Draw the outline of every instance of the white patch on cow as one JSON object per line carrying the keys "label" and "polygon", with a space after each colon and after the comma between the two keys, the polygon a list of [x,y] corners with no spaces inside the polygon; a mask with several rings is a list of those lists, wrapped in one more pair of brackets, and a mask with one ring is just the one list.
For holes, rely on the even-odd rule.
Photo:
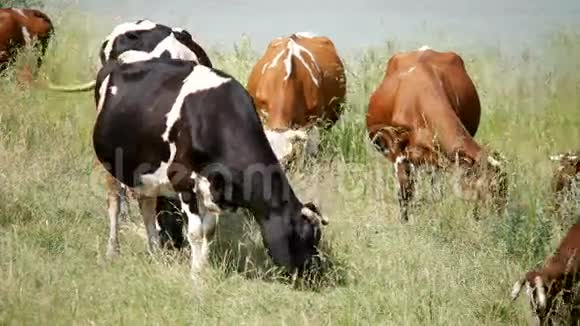
{"label": "white patch on cow", "polygon": [[176,27],[172,28],[172,31],[180,33],[185,31],[184,30],[184,29]]}
{"label": "white patch on cow", "polygon": [[495,159],[491,156],[488,156],[487,159],[488,162],[491,166],[496,167],[501,167],[501,163]]}
{"label": "white patch on cow", "polygon": [[142,51],[132,50],[128,50],[119,55],[118,60],[123,64],[139,62],[143,61],[147,61],[153,59],[154,57],[151,53]]}
{"label": "white patch on cow", "polygon": [[22,9],[16,8],[12,8],[13,11],[26,18],[27,18],[27,17],[23,11]]}
{"label": "white patch on cow", "polygon": [[154,29],[157,25],[149,20],[144,20],[139,23],[131,22],[123,23],[116,26],[111,33],[107,36],[105,40],[107,43],[103,51],[106,60],[109,60],[112,50],[114,41],[118,36],[128,32],[135,31],[139,31],[150,30]]}
{"label": "white patch on cow", "polygon": [[171,34],[159,43],[151,53],[151,55],[157,57],[162,56],[163,52],[168,51],[172,59],[186,60],[191,61],[199,62],[199,59],[195,53],[176,38],[174,34]]}
{"label": "white patch on cow", "polygon": [[118,88],[115,86],[111,86],[109,89],[111,95],[115,95],[117,94]]}
{"label": "white patch on cow", "polygon": [[[293,40],[289,38],[286,48],[282,49],[274,58],[269,64],[265,65],[262,69],[262,74],[268,69],[276,67],[280,59],[285,52],[287,55],[283,61],[285,66],[285,75],[284,79],[287,80],[292,72],[292,58],[294,57],[298,59],[307,70],[314,84],[318,87],[319,85],[319,81],[315,74],[314,69],[318,75],[321,71],[312,53],[307,49],[297,43]],[[304,52],[310,57],[312,64],[307,63],[302,55]],[[296,33],[295,35],[301,34],[305,37],[304,35],[311,35],[304,33]]]}
{"label": "white patch on cow", "polygon": [[432,49],[428,46],[428,45],[424,45],[417,50],[419,51],[424,51]]}
{"label": "white patch on cow", "polygon": [[546,296],[542,278],[540,276],[536,276],[535,281],[537,293],[538,301],[538,303],[541,308],[545,308],[546,304]]}
{"label": "white patch on cow", "polygon": [[300,146],[305,146],[308,140],[308,136],[305,131],[301,130],[288,129],[282,132],[269,130],[265,129],[265,133],[272,149],[274,153],[278,160],[283,164],[299,150]]}
{"label": "white patch on cow", "polygon": [[284,78],[285,80],[289,78],[292,70],[292,57],[296,57],[304,66],[307,70],[314,84],[318,87],[318,80],[314,74],[310,65],[308,65],[302,56],[303,52],[307,54],[310,58],[312,62],[312,66],[316,69],[317,73],[320,73],[320,69],[312,53],[308,50],[291,39],[289,39],[288,44],[288,57],[284,60],[286,68],[286,74]]}
{"label": "white patch on cow", "polygon": [[402,155],[399,155],[396,159],[394,164],[395,172],[398,173],[398,166],[407,160],[406,156]]}
{"label": "white patch on cow", "polygon": [[162,139],[166,142],[169,142],[169,134],[175,123],[180,117],[181,110],[185,97],[191,94],[204,90],[215,88],[230,81],[232,79],[222,77],[218,75],[209,68],[202,65],[196,65],[188,76],[184,79],[182,87],[173,105],[170,110],[166,115],[167,119],[166,124],[166,129],[162,135]]}
{"label": "white patch on cow", "polygon": [[31,35],[28,30],[26,26],[22,26],[21,30],[22,32],[23,38],[26,46],[28,46],[32,45],[32,39]]}
{"label": "white patch on cow", "polygon": [[550,156],[550,160],[555,161],[561,161],[563,159],[564,155],[562,154],[557,154],[559,155],[554,155]]}
{"label": "white patch on cow", "polygon": [[324,217],[305,206],[303,206],[301,210],[301,214],[305,216],[309,221],[310,223],[317,224],[324,224],[324,225],[328,224],[328,220]]}
{"label": "white patch on cow", "polygon": [[512,287],[511,296],[512,300],[515,300],[518,296],[521,291],[523,283],[521,280],[519,280],[515,282]]}
{"label": "white patch on cow", "polygon": [[409,70],[404,71],[399,74],[399,77],[403,77],[413,72],[414,70],[415,72],[416,66],[413,66],[408,69]]}
{"label": "white patch on cow", "polygon": [[317,35],[311,32],[298,32],[294,34],[296,35],[296,36],[304,38],[313,38]]}
{"label": "white patch on cow", "polygon": [[175,197],[175,192],[171,183],[168,177],[167,172],[169,166],[172,161],[173,157],[170,157],[169,162],[161,162],[159,167],[151,173],[140,175],[140,185],[134,188],[134,191],[140,195],[150,197],[154,197],[160,195],[171,197]]}
{"label": "white patch on cow", "polygon": [[204,264],[203,253],[202,249],[203,245],[203,229],[202,220],[200,216],[192,212],[189,205],[185,203],[182,196],[180,195],[181,208],[186,214],[188,219],[187,228],[187,236],[191,249],[191,270],[194,275],[201,270]]}
{"label": "white patch on cow", "polygon": [[279,60],[285,52],[288,49],[284,48],[279,52],[269,64],[265,64],[262,69],[262,74],[264,73],[266,69],[269,69],[274,67],[277,66]]}
{"label": "white patch on cow", "polygon": [[99,88],[99,99],[97,107],[97,115],[99,114],[103,107],[106,96],[106,91],[108,86],[110,75],[107,75],[104,79]]}

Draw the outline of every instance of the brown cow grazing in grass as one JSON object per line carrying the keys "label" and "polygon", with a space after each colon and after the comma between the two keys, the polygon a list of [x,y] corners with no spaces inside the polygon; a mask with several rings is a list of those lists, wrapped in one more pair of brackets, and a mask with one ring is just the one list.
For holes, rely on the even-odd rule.
{"label": "brown cow grazing in grass", "polygon": [[562,153],[550,156],[551,160],[559,163],[558,168],[554,171],[552,179],[552,189],[554,193],[554,207],[556,211],[559,211],[562,203],[566,201],[571,194],[575,199],[575,194],[573,185],[575,181],[580,181],[580,153],[570,152]]}
{"label": "brown cow grazing in grass", "polygon": [[454,52],[437,52],[425,46],[415,51],[395,54],[388,60],[386,72],[383,81],[371,96],[366,120],[368,135],[381,152],[394,164],[395,172],[399,187],[398,196],[400,208],[400,218],[402,222],[408,221],[408,205],[413,196],[415,180],[415,167],[426,166],[443,169],[454,165],[458,181],[455,188],[459,195],[473,199],[482,200],[494,195],[496,207],[504,208],[504,198],[507,187],[505,174],[498,158],[484,150],[473,138],[478,128],[481,110],[479,98],[476,89],[465,68],[462,58]]}
{"label": "brown cow grazing in grass", "polygon": [[296,33],[286,37],[278,38],[270,42],[264,54],[252,69],[246,87],[254,101],[264,124],[268,138],[279,160],[285,163],[299,148],[298,143],[317,146],[316,134],[308,135],[307,131],[317,131],[312,126],[330,127],[339,119],[341,105],[345,102],[346,88],[346,79],[343,64],[332,41],[325,36],[316,36],[306,33]]}
{"label": "brown cow grazing in grass", "polygon": [[40,66],[42,62],[42,57],[45,53],[54,30],[53,25],[49,17],[44,13],[38,10],[33,9],[2,8],[0,11],[0,71],[4,70],[9,63],[14,59],[17,51],[25,46],[39,45],[40,55],[37,60],[37,65]]}
{"label": "brown cow grazing in grass", "polygon": [[[574,286],[576,285],[576,278],[580,265],[580,260],[578,256],[580,248],[580,223],[576,223],[569,230],[566,235],[561,241],[559,246],[554,254],[546,259],[543,266],[526,273],[524,277],[517,281],[513,286],[511,296],[512,300],[516,300],[524,285],[527,293],[532,311],[537,322],[541,325],[545,325],[551,323],[554,317],[558,317],[558,307],[568,307],[575,302]],[[556,299],[558,294],[562,294],[561,306],[557,305]],[[578,312],[572,312],[571,318],[578,320]]]}

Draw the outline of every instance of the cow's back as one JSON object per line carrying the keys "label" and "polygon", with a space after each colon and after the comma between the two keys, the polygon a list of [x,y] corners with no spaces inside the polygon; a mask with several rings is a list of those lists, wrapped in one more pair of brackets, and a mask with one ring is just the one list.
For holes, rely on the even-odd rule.
{"label": "cow's back", "polygon": [[12,9],[0,9],[0,64],[4,63],[9,59],[11,47],[22,44],[22,35],[20,27],[17,20],[13,18]]}
{"label": "cow's back", "polygon": [[[251,70],[246,84],[246,88],[249,93],[255,101],[257,98],[257,91],[261,78],[266,67],[266,65],[270,64],[279,53],[285,49],[287,43],[282,40],[284,39],[275,39],[268,44],[264,53],[258,60]],[[280,63],[282,59],[281,57]]]}
{"label": "cow's back", "polygon": [[[169,151],[161,136],[165,132],[168,113],[176,99],[184,80],[192,70],[195,63],[175,60],[166,62],[159,60],[153,65],[147,61],[128,64],[119,64],[115,61],[111,61],[101,68],[98,74],[95,90],[95,100],[98,112],[93,133],[93,142],[97,157],[114,176],[127,185],[134,186],[133,173],[138,166],[150,165],[153,169],[159,165],[161,161],[167,161],[169,157]],[[118,171],[111,171],[110,167],[118,160],[123,162],[122,176]]]}
{"label": "cow's back", "polygon": [[345,97],[346,93],[346,78],[342,61],[338,55],[337,51],[334,44],[329,38],[322,36],[316,36],[312,37],[298,37],[296,42],[303,46],[312,53],[322,73],[322,78],[321,86],[323,90],[322,92],[325,103],[329,103],[332,99],[334,97],[341,99]]}
{"label": "cow's back", "polygon": [[480,100],[475,86],[466,69],[462,58],[454,52],[440,52],[429,49],[397,54],[391,57],[388,62],[385,77],[386,83],[389,83],[388,79],[392,78],[411,72],[419,66],[424,66],[425,70],[432,71],[434,82],[440,82],[445,93],[446,99],[457,115],[471,136],[476,134],[480,122],[481,108]]}

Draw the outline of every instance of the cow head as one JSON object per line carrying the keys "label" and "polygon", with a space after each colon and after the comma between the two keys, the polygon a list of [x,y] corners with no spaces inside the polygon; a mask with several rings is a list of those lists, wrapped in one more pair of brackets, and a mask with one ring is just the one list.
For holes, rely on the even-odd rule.
{"label": "cow head", "polygon": [[316,153],[320,141],[318,128],[314,127],[307,129],[308,128],[278,130],[273,130],[265,129],[264,131],[272,149],[278,160],[284,167],[288,167],[295,159],[304,155],[307,156]]}
{"label": "cow head", "polygon": [[526,292],[532,312],[537,322],[541,325],[546,318],[549,311],[549,302],[551,305],[551,300],[548,300],[546,292],[547,292],[545,283],[540,273],[533,271],[527,273],[523,278],[514,283],[511,294],[512,301],[516,300],[524,286],[525,285]]}
{"label": "cow head", "polygon": [[476,160],[466,155],[462,152],[457,152],[455,160],[456,164],[455,175],[456,179],[455,186],[456,193],[465,198],[472,200],[480,200],[491,199],[497,212],[504,209],[506,204],[508,187],[507,180],[507,174],[504,169],[505,164],[505,160],[499,152],[495,151],[480,154],[479,160]]}
{"label": "cow head", "polygon": [[287,209],[286,211],[278,213],[270,213],[268,217],[261,223],[263,231],[265,244],[271,257],[276,264],[284,267],[291,273],[297,272],[301,273],[313,267],[318,267],[320,264],[319,252],[317,248],[321,238],[322,225],[327,225],[328,221],[313,203],[309,202],[308,203],[299,205],[296,209]]}
{"label": "cow head", "polygon": [[569,152],[550,156],[550,160],[560,163],[558,167],[554,173],[553,180],[555,191],[560,191],[571,186],[571,182],[576,178],[580,178],[580,154],[576,153]]}
{"label": "cow head", "polygon": [[101,63],[103,65],[109,60],[116,59],[122,54],[128,51],[135,51],[145,53],[151,57],[159,57],[163,55],[167,55],[175,59],[190,60],[211,67],[211,63],[206,53],[198,44],[194,42],[190,34],[185,30],[178,28],[173,28],[147,20],[140,20],[136,22],[128,22],[117,25],[102,43],[99,55]]}

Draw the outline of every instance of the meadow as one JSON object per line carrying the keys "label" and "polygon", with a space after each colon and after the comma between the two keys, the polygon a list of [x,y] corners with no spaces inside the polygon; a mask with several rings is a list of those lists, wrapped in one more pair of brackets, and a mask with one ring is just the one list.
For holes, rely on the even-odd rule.
{"label": "meadow", "polygon": [[[323,249],[334,266],[315,287],[296,287],[279,277],[263,248],[260,232],[251,217],[233,213],[221,217],[215,242],[212,246],[211,265],[200,288],[192,286],[187,255],[148,256],[137,206],[132,201],[130,215],[121,228],[121,258],[110,264],[104,258],[108,224],[101,173],[94,169],[91,136],[95,107],[92,93],[64,94],[18,85],[12,69],[0,78],[0,293],[0,325],[163,325],[424,325],[527,325],[531,315],[525,295],[513,303],[509,296],[513,283],[552,251],[577,216],[575,205],[569,215],[556,215],[551,210],[550,179],[555,166],[548,155],[580,147],[580,34],[565,30],[546,41],[545,45],[509,58],[496,49],[482,47],[461,54],[480,94],[483,114],[476,140],[501,152],[506,157],[510,195],[507,213],[501,216],[486,214],[478,222],[469,215],[471,204],[449,194],[449,182],[442,177],[442,197],[432,190],[427,181],[421,181],[409,224],[399,224],[393,167],[370,146],[364,125],[369,96],[382,79],[387,59],[401,49],[392,41],[345,58],[349,98],[341,119],[323,138],[322,154],[295,167],[288,175],[301,200],[314,200],[331,221],[323,233]],[[60,26],[38,74],[58,83],[85,82],[95,77],[98,44],[106,32],[94,32],[98,22],[84,16],[65,14],[54,21]],[[235,76],[243,85],[259,53],[252,50],[248,39],[241,39],[232,50],[208,49],[215,66]],[[16,64],[17,68],[31,58],[24,52]],[[436,39],[421,42],[438,48]]]}

